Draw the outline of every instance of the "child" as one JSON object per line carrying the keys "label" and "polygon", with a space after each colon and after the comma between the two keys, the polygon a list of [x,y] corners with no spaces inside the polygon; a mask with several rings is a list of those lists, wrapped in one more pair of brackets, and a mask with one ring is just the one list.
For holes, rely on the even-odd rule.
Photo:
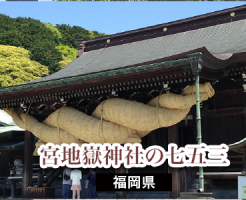
{"label": "child", "polygon": [[72,181],[72,184],[71,189],[73,192],[73,198],[74,200],[77,192],[77,199],[80,199],[80,195],[81,185],[80,179],[82,179],[82,172],[80,170],[76,169],[74,169],[71,173],[70,177]]}

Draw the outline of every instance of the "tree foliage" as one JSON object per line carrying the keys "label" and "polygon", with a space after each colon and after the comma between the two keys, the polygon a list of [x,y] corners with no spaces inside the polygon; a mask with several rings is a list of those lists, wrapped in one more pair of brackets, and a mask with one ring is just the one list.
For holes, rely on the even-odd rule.
{"label": "tree foliage", "polygon": [[76,58],[78,51],[78,50],[74,48],[70,48],[69,46],[64,45],[60,45],[55,48],[66,57],[72,61]]}
{"label": "tree foliage", "polygon": [[36,45],[31,48],[30,47],[31,54],[30,56],[32,60],[34,60],[46,66],[49,66],[49,70],[51,74],[55,72],[60,70],[59,63],[62,59],[62,54],[56,49],[55,48],[55,43],[52,42],[48,40],[39,40],[41,41],[36,41]]}
{"label": "tree foliage", "polygon": [[59,45],[59,38],[52,32],[50,28],[48,28],[40,21],[29,18],[20,18],[12,19],[4,15],[0,15],[0,44],[13,46],[22,47],[30,51],[31,55],[31,59],[37,61],[43,65],[48,66],[51,73],[55,72],[55,71],[59,70],[59,61],[62,60],[62,54],[55,49],[56,46]]}
{"label": "tree foliage", "polygon": [[62,53],[63,61],[62,59],[59,63],[59,66],[61,69],[65,67],[75,59],[77,55],[78,51],[77,49],[71,48],[68,46],[64,45],[60,45],[56,47],[57,50]]}
{"label": "tree foliage", "polygon": [[24,48],[30,52],[30,59],[35,61],[49,68],[49,74],[53,73],[59,70],[65,66],[68,63],[75,59],[77,52],[78,47],[77,40],[86,40],[102,36],[105,35],[96,31],[90,31],[83,28],[82,27],[65,25],[63,24],[54,26],[48,23],[44,23],[37,20],[31,18],[27,18],[19,17],[14,19],[0,13],[0,45],[6,45],[20,47]]}
{"label": "tree foliage", "polygon": [[48,67],[45,66],[35,61],[30,60],[30,52],[20,47],[16,47],[10,46],[0,45],[0,64],[1,62],[0,69],[0,87],[7,86],[17,85],[20,84],[36,79],[40,78],[49,74]]}
{"label": "tree foliage", "polygon": [[55,37],[57,37],[59,39],[63,38],[62,37],[60,32],[56,27],[49,23],[44,23],[44,24],[46,27],[47,28],[51,30]]}
{"label": "tree foliage", "polygon": [[63,61],[62,59],[59,63],[60,68],[62,69],[72,62],[71,60],[64,56],[63,57]]}
{"label": "tree foliage", "polygon": [[78,45],[79,46],[77,41],[80,40],[87,40],[95,38],[100,37],[107,35],[108,34],[98,33],[97,31],[93,31],[87,30],[81,27],[77,26],[72,26],[64,24],[60,24],[62,25],[56,25],[57,29],[58,28],[62,35],[62,38],[61,43],[64,45],[66,45],[73,48],[78,49]]}

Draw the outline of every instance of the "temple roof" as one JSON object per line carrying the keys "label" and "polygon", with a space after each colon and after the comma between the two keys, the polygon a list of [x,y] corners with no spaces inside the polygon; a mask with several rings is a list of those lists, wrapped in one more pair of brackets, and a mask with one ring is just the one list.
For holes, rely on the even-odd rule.
{"label": "temple roof", "polygon": [[[195,21],[192,27],[191,30],[182,31],[186,25],[195,20],[193,18],[180,21],[180,32],[173,34],[169,34],[169,25],[171,30],[172,23],[159,25],[157,26],[162,28],[162,36],[156,37],[154,33],[155,27],[153,27],[153,33],[152,38],[133,41],[131,40],[133,36],[129,36],[132,32],[127,32],[122,35],[118,34],[121,40],[127,40],[122,44],[118,41],[114,41],[117,34],[100,39],[96,39],[95,41],[104,41],[105,44],[95,45],[93,50],[87,51],[87,44],[90,49],[94,41],[92,40],[84,43],[85,46],[84,53],[65,68],[51,75],[31,82],[34,83],[49,81],[71,77],[79,76],[87,74],[96,73],[134,66],[139,66],[151,63],[176,59],[185,58],[188,52],[194,52],[199,49],[205,47],[210,54],[222,60],[228,59],[234,54],[246,52],[246,46],[244,42],[242,42],[242,38],[246,38],[246,17],[243,19],[237,15],[243,15],[234,12],[236,16],[231,16],[231,9],[227,12],[227,16],[222,15],[223,19],[227,18],[228,22],[220,24],[220,23],[225,21],[217,19],[218,24],[209,26],[207,27],[208,21],[201,21],[208,15],[200,16],[199,21]],[[138,34],[140,39],[143,34],[148,34],[145,29],[140,29]],[[111,37],[113,38],[111,42]]]}
{"label": "temple roof", "polygon": [[[214,72],[223,70],[236,63],[241,62],[246,62],[246,42],[241,38],[246,38],[246,6],[238,7],[199,16],[177,21],[158,25],[108,36],[92,40],[81,42],[78,58],[63,69],[46,77],[24,84],[0,89],[0,93],[3,97],[0,99],[9,99],[7,102],[13,101],[13,98],[17,98],[19,94],[27,94],[31,92],[32,96],[41,94],[41,90],[60,88],[66,86],[72,86],[91,82],[95,85],[102,86],[101,80],[108,81],[127,75],[135,75],[139,76],[142,72],[154,71],[160,68],[163,70],[182,66],[183,72],[187,72],[186,66],[190,64],[187,55],[199,52],[205,57],[202,61],[204,73],[200,73],[202,78],[208,78],[207,72]],[[7,98],[8,94],[16,97],[11,97]],[[219,73],[217,77],[223,77]]]}

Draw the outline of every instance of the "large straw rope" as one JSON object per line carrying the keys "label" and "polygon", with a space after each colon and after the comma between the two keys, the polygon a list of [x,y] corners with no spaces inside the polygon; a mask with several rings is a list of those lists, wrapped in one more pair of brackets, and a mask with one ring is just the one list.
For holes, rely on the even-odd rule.
{"label": "large straw rope", "polygon": [[[106,100],[97,107],[91,117],[75,109],[68,107],[63,107],[49,115],[43,123],[38,122],[36,119],[28,114],[23,114],[19,115],[12,109],[5,109],[13,118],[13,119],[18,126],[31,132],[41,140],[39,144],[43,142],[51,142],[56,144],[67,143],[73,143],[71,142],[82,144],[84,141],[90,143],[118,143],[123,144],[127,142],[133,143],[141,141],[140,137],[143,137],[151,131],[161,127],[167,127],[176,124],[186,117],[191,107],[196,103],[194,86],[189,86],[180,95],[169,93],[163,94],[151,100],[147,105],[142,103],[116,98]],[[214,95],[214,91],[210,83],[206,83],[200,86],[200,102],[206,100]]]}
{"label": "large straw rope", "polygon": [[56,127],[48,126],[42,123],[41,123],[36,119],[30,115],[25,113],[18,115],[15,111],[14,109],[4,109],[13,119],[16,125],[22,128],[31,132],[37,137],[41,140],[45,142],[50,142],[56,144],[69,143],[67,144],[74,143],[82,143],[84,142],[80,140],[67,132],[63,130],[61,130],[58,132]]}

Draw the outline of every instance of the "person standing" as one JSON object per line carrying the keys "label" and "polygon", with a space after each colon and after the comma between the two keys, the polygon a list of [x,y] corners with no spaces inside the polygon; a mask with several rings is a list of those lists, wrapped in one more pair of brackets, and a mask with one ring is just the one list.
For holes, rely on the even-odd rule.
{"label": "person standing", "polygon": [[96,199],[98,198],[98,194],[96,190],[96,174],[95,170],[91,169],[90,168],[90,173],[88,174],[86,184],[86,188],[88,188],[87,191],[87,198],[90,199]]}
{"label": "person standing", "polygon": [[[71,186],[72,182],[70,178],[71,173],[71,169],[67,167],[66,166],[63,172],[63,184],[65,192],[64,195],[64,199],[70,199],[71,197]],[[66,177],[65,175],[66,173]]]}
{"label": "person standing", "polygon": [[72,182],[71,190],[73,191],[73,199],[75,199],[77,193],[77,199],[80,199],[81,184],[80,180],[82,179],[82,174],[81,170],[75,169],[73,170],[72,170],[70,178],[71,178]]}

